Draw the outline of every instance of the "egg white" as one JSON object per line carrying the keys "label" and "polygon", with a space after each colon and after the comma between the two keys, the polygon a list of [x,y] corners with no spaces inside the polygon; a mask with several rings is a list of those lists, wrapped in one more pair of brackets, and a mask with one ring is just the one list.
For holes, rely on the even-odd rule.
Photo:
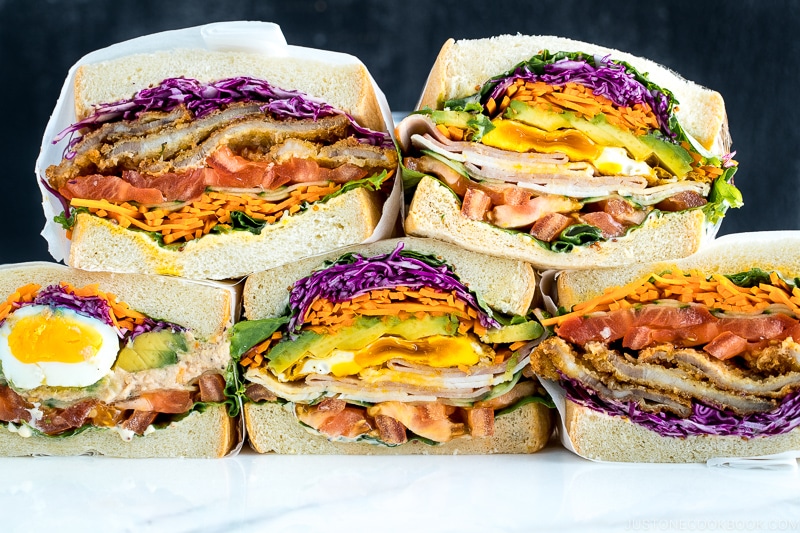
{"label": "egg white", "polygon": [[[64,308],[53,309],[48,306],[32,305],[20,308],[9,316],[0,328],[0,361],[5,378],[14,386],[21,389],[31,389],[42,385],[70,387],[85,387],[93,384],[112,372],[111,368],[119,352],[119,340],[115,329],[99,320],[81,315],[72,310]],[[47,316],[53,313],[59,314],[68,320],[90,328],[97,332],[102,338],[100,347],[95,355],[81,362],[72,363],[50,362],[23,363],[10,349],[9,337],[18,321],[23,318],[39,315]]]}

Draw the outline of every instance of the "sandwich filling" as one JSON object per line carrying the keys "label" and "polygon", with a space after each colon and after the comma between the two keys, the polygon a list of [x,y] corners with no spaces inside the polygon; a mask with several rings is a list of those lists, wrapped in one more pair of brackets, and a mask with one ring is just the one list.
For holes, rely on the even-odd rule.
{"label": "sandwich filling", "polygon": [[361,127],[349,114],[298,91],[286,91],[254,78],[238,77],[205,84],[193,79],[173,78],[162,81],[160,85],[140,91],[130,99],[96,106],[92,114],[63,131],[53,142],[59,142],[70,136],[61,164],[48,167],[46,187],[61,200],[65,212],[56,220],[70,231],[78,212],[115,220],[122,227],[149,232],[163,245],[186,243],[207,234],[239,230],[259,233],[264,226],[307,209],[316,202],[323,202],[358,187],[380,191],[396,169],[397,154],[388,134]]}
{"label": "sandwich filling", "polygon": [[33,283],[18,288],[0,307],[0,419],[9,429],[22,435],[68,436],[91,427],[107,428],[117,432],[125,440],[148,433],[209,403],[225,402],[226,372],[230,358],[225,344],[202,342],[189,330],[177,324],[155,319],[134,310],[111,294],[101,291],[96,284],[78,288],[63,282],[46,288]]}
{"label": "sandwich filling", "polygon": [[307,428],[334,440],[361,441],[394,446],[415,438],[431,444],[445,442],[460,436],[485,437],[493,435],[495,416],[533,401],[550,402],[528,368],[529,353],[544,331],[537,321],[497,315],[460,281],[450,266],[435,257],[404,250],[401,243],[391,254],[369,257],[349,253],[291,286],[288,309],[281,317],[240,322],[234,329],[232,352],[245,370],[246,401],[282,401]]}
{"label": "sandwich filling", "polygon": [[670,92],[655,85],[626,62],[578,53],[550,53],[545,51],[484,84],[480,91],[466,98],[444,102],[440,110],[423,109],[403,120],[395,131],[404,154],[402,179],[409,192],[425,175],[436,178],[460,198],[462,216],[528,235],[556,253],[622,236],[659,213],[703,209],[710,223],[718,223],[728,208],[741,206],[741,195],[731,182],[737,166],[731,155],[715,156],[682,129],[674,114],[678,103]]}
{"label": "sandwich filling", "polygon": [[733,275],[714,274],[710,277],[700,273],[675,270],[646,276],[623,287],[610,288],[603,295],[575,306],[571,311],[543,321],[544,326],[553,327],[555,335],[541,343],[531,356],[532,369],[542,378],[558,381],[564,386],[571,401],[611,415],[625,417],[664,436],[679,437],[694,435],[733,435],[747,438],[785,433],[800,425],[800,290],[796,280],[786,281],[777,274],[755,269]]}

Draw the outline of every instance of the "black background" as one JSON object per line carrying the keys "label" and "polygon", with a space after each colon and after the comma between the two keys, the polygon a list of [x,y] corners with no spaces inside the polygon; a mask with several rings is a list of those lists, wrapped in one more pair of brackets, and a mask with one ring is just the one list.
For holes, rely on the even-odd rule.
{"label": "black background", "polygon": [[0,263],[50,259],[45,241],[39,234],[45,222],[33,171],[43,132],[69,67],[86,53],[120,41],[155,32],[228,20],[261,20],[279,23],[288,43],[355,54],[365,63],[386,95],[393,112],[413,109],[429,69],[446,38],[479,38],[505,33],[551,34],[592,42],[651,58],[690,79],[720,92],[725,98],[736,157],[741,166],[735,181],[744,194],[745,208],[729,211],[720,233],[778,229],[800,229],[800,115],[797,96],[800,91],[800,3],[787,1],[676,1],[654,0],[556,1],[516,2],[500,0],[425,1],[413,0],[393,2],[373,0],[260,1],[78,0],[0,0],[0,100],[4,105],[5,126],[0,129],[0,206]]}

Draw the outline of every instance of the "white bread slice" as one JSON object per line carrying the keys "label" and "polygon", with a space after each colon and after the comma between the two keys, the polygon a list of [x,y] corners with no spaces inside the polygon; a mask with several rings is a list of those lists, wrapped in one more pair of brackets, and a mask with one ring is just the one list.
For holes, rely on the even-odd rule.
{"label": "white bread slice", "polygon": [[266,80],[275,87],[288,90],[298,90],[351,114],[359,124],[377,131],[388,132],[370,76],[363,64],[356,62],[329,63],[316,60],[296,57],[266,57],[257,53],[238,51],[216,51],[201,49],[178,49],[147,54],[135,54],[112,60],[80,66],[76,72],[74,85],[76,117],[80,120],[90,114],[93,104],[110,103],[129,98],[138,91],[158,84],[165,79],[178,76],[196,79],[205,83],[232,77],[245,76]]}
{"label": "white bread slice", "polygon": [[462,216],[459,200],[447,187],[434,178],[423,177],[418,184],[405,221],[406,234],[438,239],[458,245],[473,251],[530,262],[536,269],[553,269],[610,267],[625,264],[656,261],[688,256],[699,250],[704,240],[707,226],[704,214],[698,210],[669,213],[649,217],[645,223],[625,236],[585,246],[577,246],[568,253],[553,252],[542,247],[530,236],[517,232],[510,232],[487,223]]}
{"label": "white bread slice", "polygon": [[543,448],[548,443],[553,421],[552,410],[539,403],[526,404],[508,414],[495,418],[495,433],[492,437],[480,438],[461,437],[439,445],[433,446],[416,441],[393,447],[368,444],[330,441],[323,436],[309,433],[297,420],[292,413],[276,402],[258,403],[245,403],[244,410],[248,438],[253,449],[260,453],[299,454],[380,455],[435,455],[518,454],[533,453]]}
{"label": "white bread slice", "polygon": [[504,313],[522,315],[526,314],[533,300],[536,282],[535,274],[530,265],[519,261],[490,258],[437,240],[405,237],[397,239],[389,239],[366,245],[355,246],[289,264],[273,269],[252,274],[246,280],[242,297],[245,317],[250,320],[279,316],[288,304],[289,290],[294,282],[308,275],[328,260],[334,260],[347,253],[355,252],[368,257],[391,253],[396,247],[398,242],[404,242],[404,249],[438,256],[450,264],[463,283],[482,297],[489,306]]}
{"label": "white bread slice", "polygon": [[445,42],[431,70],[417,108],[429,107],[440,110],[443,101],[473,95],[489,79],[505,72],[543,50],[548,50],[552,53],[560,51],[607,55],[614,59],[626,61],[656,84],[674,94],[679,103],[676,115],[684,129],[714,153],[721,155],[729,151],[730,141],[724,102],[720,94],[683,78],[676,73],[650,60],[627,53],[589,43],[553,36],[529,36],[517,34],[470,40],[449,40]]}
{"label": "white bread slice", "polygon": [[18,288],[29,283],[35,283],[44,287],[64,281],[76,287],[97,284],[102,291],[114,294],[119,301],[127,303],[131,309],[144,313],[153,318],[175,323],[191,329],[196,336],[208,342],[223,342],[233,320],[238,305],[236,292],[230,287],[207,283],[199,283],[172,277],[136,275],[102,272],[88,272],[53,263],[43,262],[32,262],[0,266],[0,297],[3,301]]}
{"label": "white bread slice", "polygon": [[79,214],[73,232],[68,264],[79,269],[172,275],[193,279],[227,279],[243,277],[251,273],[335,249],[362,242],[371,236],[381,217],[381,207],[378,193],[357,188],[297,214],[285,216],[275,224],[265,226],[258,236],[246,231],[236,231],[223,234],[209,234],[200,239],[191,241],[178,250],[163,247],[147,234],[122,228],[113,221],[86,214]]}
{"label": "white bread slice", "polygon": [[746,439],[736,436],[691,436],[684,438],[663,437],[655,432],[633,423],[629,419],[598,412],[566,400],[564,425],[576,452],[586,458],[600,461],[658,463],[689,463],[704,462],[715,457],[744,457],[765,455],[800,449],[800,427],[782,435]]}
{"label": "white bread slice", "polygon": [[14,457],[43,455],[50,456],[100,455],[112,457],[132,458],[220,458],[228,454],[241,440],[238,435],[237,422],[228,415],[225,405],[213,404],[201,412],[194,411],[182,419],[154,432],[141,437],[136,436],[126,443],[115,430],[94,427],[72,436],[62,438],[39,435],[23,437],[8,430],[6,424],[0,424],[0,456]]}
{"label": "white bread slice", "polygon": [[[15,289],[30,283],[46,286],[66,282],[78,288],[97,283],[101,291],[113,294],[132,309],[157,319],[175,323],[188,328],[203,345],[213,345],[227,352],[229,343],[228,334],[238,309],[237,287],[210,283],[195,282],[179,278],[84,271],[53,263],[41,262],[0,265],[0,299],[4,301]],[[238,433],[238,421],[228,416],[226,405],[210,403],[203,412],[193,412],[184,418],[148,435],[125,442],[116,431],[104,428],[91,428],[70,437],[50,437],[39,435],[24,437],[7,429],[8,425],[0,422],[0,456],[55,455],[75,455],[93,453],[118,457],[222,457],[240,443],[242,438]]]}
{"label": "white bread slice", "polygon": [[650,273],[659,273],[676,267],[684,271],[697,270],[708,275],[715,274],[735,274],[757,267],[769,272],[774,271],[790,279],[800,275],[800,231],[766,231],[724,235],[717,239],[692,256],[677,260],[631,265],[623,267],[588,270],[573,270],[562,272],[557,280],[558,305],[569,309],[577,303],[588,300],[600,295],[607,287],[622,286]]}

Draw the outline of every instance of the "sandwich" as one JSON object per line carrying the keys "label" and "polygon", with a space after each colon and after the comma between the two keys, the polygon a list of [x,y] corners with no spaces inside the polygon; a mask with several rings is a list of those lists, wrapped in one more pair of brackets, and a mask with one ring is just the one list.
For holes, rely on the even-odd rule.
{"label": "sandwich", "polygon": [[397,125],[395,133],[403,154],[402,174],[410,204],[404,226],[407,234],[437,238],[485,253],[529,261],[541,269],[586,268],[673,259],[692,255],[708,237],[712,237],[728,208],[741,206],[741,194],[731,182],[737,167],[732,157],[723,98],[718,93],[695,84],[650,61],[610,49],[562,38],[505,35],[486,39],[446,41],[433,66],[416,110]]}
{"label": "sandwich", "polygon": [[564,396],[562,419],[568,440],[579,455],[597,460],[643,462],[702,462],[715,457],[759,456],[800,449],[800,260],[800,232],[758,232],[724,236],[699,253],[682,260],[609,269],[564,271],[557,279],[558,312],[541,322],[552,334],[535,349],[531,357],[532,369],[549,384],[560,388],[556,396]]}
{"label": "sandwich", "polygon": [[96,454],[119,457],[222,457],[242,442],[241,431],[234,418],[240,405],[225,389],[236,390],[236,372],[231,362],[228,335],[233,322],[237,297],[232,287],[159,276],[127,275],[82,271],[53,263],[37,262],[0,266],[0,456]]}
{"label": "sandwich", "polygon": [[285,45],[279,57],[252,51],[233,51],[186,48],[117,55],[101,61],[85,62],[77,66],[68,96],[74,92],[74,119],[45,142],[52,155],[40,161],[40,178],[46,203],[53,205],[53,220],[65,228],[60,235],[68,239],[67,264],[80,269],[176,275],[193,279],[228,279],[370,239],[384,215],[391,230],[400,204],[384,204],[392,191],[398,159],[381,106],[383,98],[363,64],[351,56],[321,52],[315,54]]}
{"label": "sandwich", "polygon": [[514,260],[491,259],[430,239],[402,238],[356,247],[248,276],[243,293],[245,318],[235,325],[230,348],[243,373],[241,393],[249,442],[256,451],[289,454],[444,454],[531,453],[543,448],[551,432],[551,402],[529,369],[529,354],[544,330],[529,311],[536,285],[532,267]]}

